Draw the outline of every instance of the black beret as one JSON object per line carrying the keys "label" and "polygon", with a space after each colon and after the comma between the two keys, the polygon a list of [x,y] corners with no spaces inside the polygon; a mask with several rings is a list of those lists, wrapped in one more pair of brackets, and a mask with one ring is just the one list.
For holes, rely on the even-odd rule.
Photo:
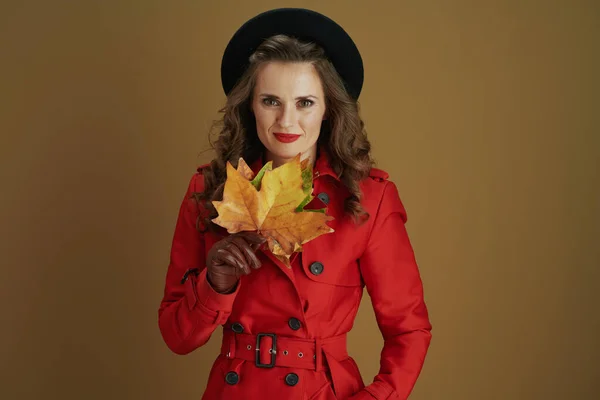
{"label": "black beret", "polygon": [[354,100],[358,99],[363,85],[364,73],[362,58],[354,42],[342,27],[326,16],[311,10],[300,8],[278,8],[261,13],[244,23],[233,35],[224,52],[221,67],[221,78],[224,92],[228,95],[248,66],[250,56],[265,39],[277,34],[284,34],[301,40],[314,42],[322,47],[344,82],[347,91]]}

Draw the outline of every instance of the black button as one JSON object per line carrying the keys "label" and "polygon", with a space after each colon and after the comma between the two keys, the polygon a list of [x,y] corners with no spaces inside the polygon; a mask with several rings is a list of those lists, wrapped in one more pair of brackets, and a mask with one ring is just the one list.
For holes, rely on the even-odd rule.
{"label": "black button", "polygon": [[226,375],[225,379],[228,384],[233,385],[237,384],[239,381],[239,375],[235,372],[230,372]]}
{"label": "black button", "polygon": [[296,318],[290,318],[288,322],[289,327],[293,330],[295,331],[299,330],[302,326],[301,321]]}
{"label": "black button", "polygon": [[238,333],[242,333],[244,330],[243,326],[239,323],[238,324],[237,322],[233,324],[232,327],[233,332]]}
{"label": "black button", "polygon": [[290,386],[294,386],[299,383],[299,378],[297,374],[293,373],[289,373],[291,374],[286,375],[285,380],[286,384]]}
{"label": "black button", "polygon": [[313,275],[319,275],[323,272],[324,268],[323,264],[319,262],[313,262],[310,266],[310,270]]}
{"label": "black button", "polygon": [[317,196],[323,203],[327,205],[328,204],[330,200],[328,194],[324,192],[322,192],[317,195]]}

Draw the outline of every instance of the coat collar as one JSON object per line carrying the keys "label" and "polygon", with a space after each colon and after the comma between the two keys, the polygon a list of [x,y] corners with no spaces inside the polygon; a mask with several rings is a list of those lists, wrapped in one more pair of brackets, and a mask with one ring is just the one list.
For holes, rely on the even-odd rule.
{"label": "coat collar", "polygon": [[[331,166],[329,160],[329,153],[325,146],[321,145],[318,149],[317,154],[317,158],[314,165],[313,170],[313,180],[323,176],[332,176],[335,180],[340,181],[340,179]],[[264,165],[263,160],[263,154],[261,154],[255,162],[249,166],[256,175]]]}

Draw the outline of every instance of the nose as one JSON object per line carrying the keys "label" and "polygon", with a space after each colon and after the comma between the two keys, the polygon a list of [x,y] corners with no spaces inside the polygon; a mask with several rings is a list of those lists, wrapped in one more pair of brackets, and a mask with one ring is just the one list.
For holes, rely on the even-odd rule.
{"label": "nose", "polygon": [[295,121],[296,117],[296,110],[294,106],[290,105],[289,105],[281,109],[281,113],[279,117],[279,121],[278,121],[280,126],[285,129],[288,129],[294,126]]}

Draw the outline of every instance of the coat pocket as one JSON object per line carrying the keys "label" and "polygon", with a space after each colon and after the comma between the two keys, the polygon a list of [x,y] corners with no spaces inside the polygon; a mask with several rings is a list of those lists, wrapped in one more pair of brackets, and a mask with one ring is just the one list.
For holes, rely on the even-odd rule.
{"label": "coat pocket", "polygon": [[349,368],[352,372],[353,370],[353,375],[358,383],[359,385],[358,391],[362,390],[365,386],[363,378],[361,374],[358,366],[355,361],[352,357],[349,357],[342,363],[347,364],[347,368]]}
{"label": "coat pocket", "polygon": [[310,397],[309,396],[308,400],[337,400],[337,398],[335,394],[331,385],[331,382],[326,382],[321,388]]}
{"label": "coat pocket", "polygon": [[364,388],[364,382],[356,364],[352,358],[348,357],[336,360],[333,356],[327,356],[327,362],[333,390],[337,398],[345,399],[350,396],[358,392]]}

